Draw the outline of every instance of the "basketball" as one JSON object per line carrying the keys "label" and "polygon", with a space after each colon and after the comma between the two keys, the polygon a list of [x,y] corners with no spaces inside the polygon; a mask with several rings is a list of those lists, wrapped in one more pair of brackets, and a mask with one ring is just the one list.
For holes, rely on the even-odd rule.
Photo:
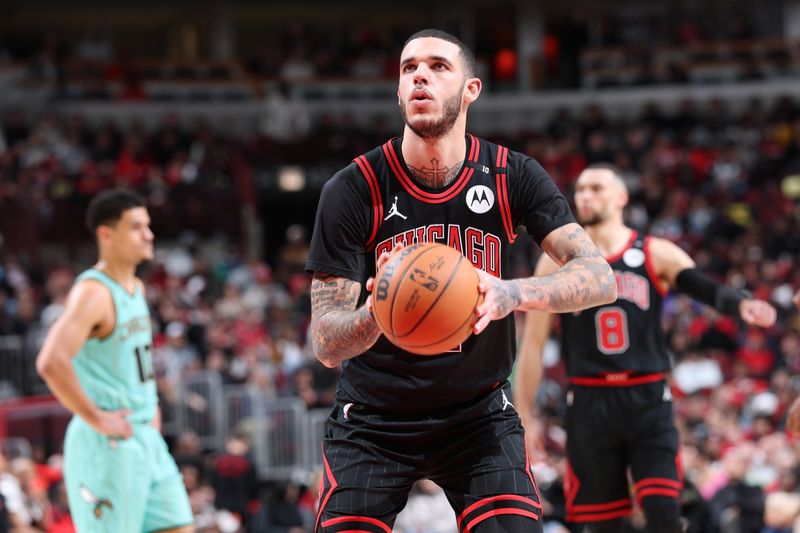
{"label": "basketball", "polygon": [[374,315],[383,334],[393,343],[406,351],[420,355],[433,355],[443,353],[456,348],[470,336],[476,318],[474,310],[483,298],[478,289],[479,279],[477,271],[463,255],[454,249],[436,242],[410,245],[382,266],[376,274],[373,298]]}

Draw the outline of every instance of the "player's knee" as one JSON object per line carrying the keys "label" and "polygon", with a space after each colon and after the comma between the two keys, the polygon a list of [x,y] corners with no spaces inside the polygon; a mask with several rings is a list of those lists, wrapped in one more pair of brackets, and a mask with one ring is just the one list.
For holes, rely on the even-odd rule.
{"label": "player's knee", "polygon": [[641,503],[646,519],[648,533],[681,533],[683,530],[680,513],[680,507],[677,499],[660,496],[648,496],[643,498]]}
{"label": "player's knee", "polygon": [[623,530],[623,519],[619,518],[593,523],[587,526],[586,531],[588,533],[618,533]]}
{"label": "player's knee", "polygon": [[542,533],[541,519],[536,520],[527,516],[508,514],[506,515],[499,515],[483,521],[478,524],[469,530],[473,533]]}

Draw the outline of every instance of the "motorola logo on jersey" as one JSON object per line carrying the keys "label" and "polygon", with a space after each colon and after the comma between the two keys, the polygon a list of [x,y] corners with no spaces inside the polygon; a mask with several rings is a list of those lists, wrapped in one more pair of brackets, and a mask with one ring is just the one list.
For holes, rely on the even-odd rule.
{"label": "motorola logo on jersey", "polygon": [[466,202],[469,209],[475,213],[480,214],[486,213],[493,207],[495,199],[493,191],[489,187],[482,185],[475,185],[468,190],[466,196]]}
{"label": "motorola logo on jersey", "polygon": [[[444,244],[457,250],[469,260],[473,266],[499,278],[501,273],[502,242],[498,236],[473,227],[463,229],[457,224],[433,224],[435,225],[422,226],[400,233],[379,243],[375,248],[375,261],[384,252],[391,252],[392,248],[402,243],[408,246],[415,243],[436,242]],[[381,280],[377,280],[377,298],[381,297]]]}

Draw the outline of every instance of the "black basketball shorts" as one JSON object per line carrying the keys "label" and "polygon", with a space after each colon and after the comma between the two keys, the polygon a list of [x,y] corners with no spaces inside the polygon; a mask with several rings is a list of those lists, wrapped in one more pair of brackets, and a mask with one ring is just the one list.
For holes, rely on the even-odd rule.
{"label": "black basketball shorts", "polygon": [[[605,387],[572,385],[568,394],[568,407],[566,419],[568,466],[565,482],[567,520],[575,523],[598,522],[629,515],[632,511],[632,493],[640,503],[643,498],[655,496],[678,498],[683,483],[678,457],[679,438],[674,423],[671,397],[668,386],[663,380],[652,383],[622,387]],[[629,484],[628,469],[633,482],[633,491]]]}
{"label": "black basketball shorts", "polygon": [[445,414],[429,413],[411,416],[386,413],[366,405],[340,402],[333,408],[323,443],[324,471],[320,489],[320,504],[315,531],[321,533],[356,531],[390,533],[396,516],[405,506],[409,491],[415,481],[428,478],[443,488],[456,515],[459,533],[493,531],[493,524],[501,523],[504,531],[526,533],[541,531],[541,503],[525,450],[523,429],[510,398],[510,386],[506,383],[463,409]]}

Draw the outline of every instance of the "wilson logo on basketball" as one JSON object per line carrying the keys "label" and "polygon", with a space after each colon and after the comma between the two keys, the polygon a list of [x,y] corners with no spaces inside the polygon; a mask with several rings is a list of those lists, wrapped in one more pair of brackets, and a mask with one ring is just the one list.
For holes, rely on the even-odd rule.
{"label": "wilson logo on basketball", "polygon": [[381,301],[387,299],[390,280],[400,260],[408,255],[412,251],[408,248],[401,251],[397,260],[387,263],[384,267],[381,275],[377,282],[377,285],[375,289],[375,296],[376,300]]}
{"label": "wilson logo on basketball", "polygon": [[493,207],[495,198],[493,192],[490,188],[483,185],[477,185],[472,187],[467,191],[466,198],[466,202],[469,209],[475,213],[480,214],[488,212]]}

